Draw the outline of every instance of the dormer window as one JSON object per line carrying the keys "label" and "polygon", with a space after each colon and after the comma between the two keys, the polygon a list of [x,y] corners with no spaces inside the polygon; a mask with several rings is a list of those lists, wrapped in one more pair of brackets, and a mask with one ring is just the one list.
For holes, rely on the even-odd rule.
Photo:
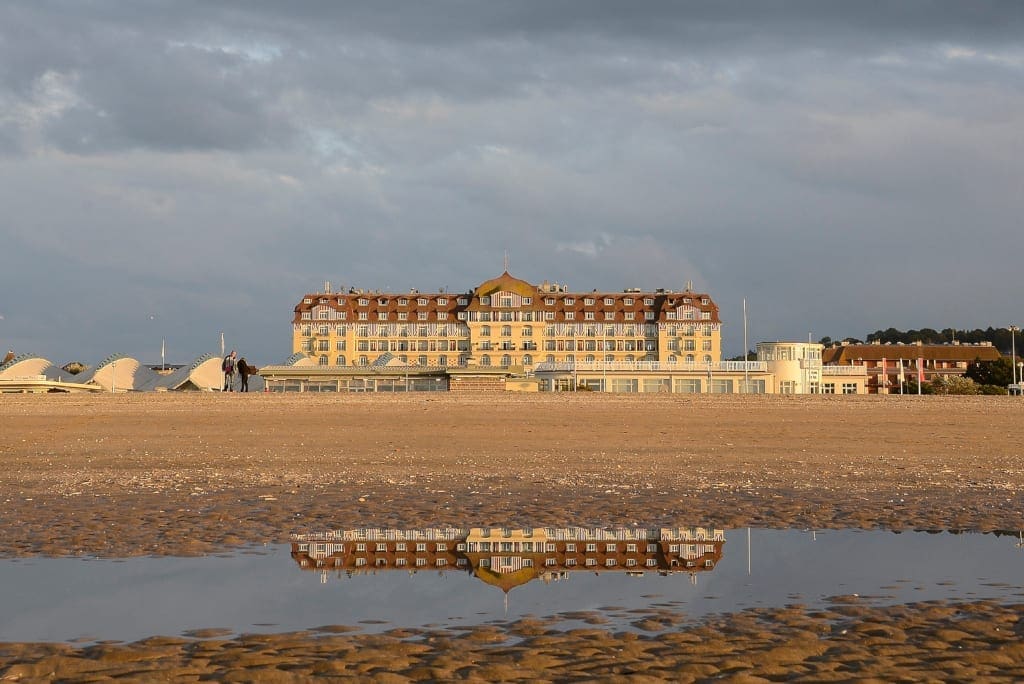
{"label": "dormer window", "polygon": [[708,305],[710,304],[710,300],[707,298],[702,298],[701,300],[701,304],[704,305]]}
{"label": "dormer window", "polygon": [[303,303],[306,304],[311,304],[312,302],[312,298],[304,298]]}
{"label": "dormer window", "polygon": [[408,304],[408,299],[404,298],[399,298],[398,301],[398,305],[401,306],[407,306]]}
{"label": "dormer window", "polygon": [[364,298],[360,298],[358,301],[358,305],[361,306],[368,306],[369,302],[368,299]]}
{"label": "dormer window", "polygon": [[386,298],[380,298],[376,301],[378,301],[378,305],[384,306],[387,305],[388,301]]}
{"label": "dormer window", "polygon": [[604,304],[607,306],[611,306],[614,305],[614,299],[610,297],[606,297],[604,300]]}
{"label": "dormer window", "polygon": [[585,298],[584,301],[584,305],[587,306],[591,306],[595,305],[596,300],[593,298]]}
{"label": "dormer window", "polygon": [[490,306],[490,300],[491,300],[490,296],[482,296],[480,299],[481,305],[486,306]]}
{"label": "dormer window", "polygon": [[645,306],[652,306],[654,303],[654,299],[652,298],[644,298],[643,302]]}
{"label": "dormer window", "polygon": [[437,301],[438,306],[445,306],[449,303],[448,302],[447,298],[438,298]]}
{"label": "dormer window", "polygon": [[570,306],[575,304],[575,299],[571,297],[568,297],[564,299],[564,304]]}
{"label": "dormer window", "polygon": [[553,306],[555,303],[555,299],[550,297],[549,297],[544,300],[545,305],[549,306]]}
{"label": "dormer window", "polygon": [[532,297],[524,297],[522,301],[524,305],[532,305]]}
{"label": "dormer window", "polygon": [[422,306],[427,306],[429,302],[426,298],[418,298],[417,301],[417,305]]}
{"label": "dormer window", "polygon": [[468,303],[468,299],[464,297],[459,297],[457,301],[458,305],[463,306],[467,305]]}
{"label": "dormer window", "polygon": [[634,305],[634,299],[632,298],[625,298],[622,303],[626,306],[630,306]]}

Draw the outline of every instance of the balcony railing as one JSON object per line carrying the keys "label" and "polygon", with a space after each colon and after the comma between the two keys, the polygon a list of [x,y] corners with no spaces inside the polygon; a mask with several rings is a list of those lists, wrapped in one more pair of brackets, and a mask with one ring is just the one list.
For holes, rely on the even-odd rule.
{"label": "balcony railing", "polygon": [[606,362],[560,362],[552,363],[548,362],[538,363],[535,367],[535,372],[582,372],[623,371],[651,371],[689,373],[726,372],[767,372],[767,363],[759,361],[723,361],[716,364],[700,363],[677,363],[673,364],[653,361],[628,362],[624,361]]}
{"label": "balcony railing", "polygon": [[867,369],[862,366],[845,366],[823,365],[821,371],[823,376],[862,376],[867,374]]}

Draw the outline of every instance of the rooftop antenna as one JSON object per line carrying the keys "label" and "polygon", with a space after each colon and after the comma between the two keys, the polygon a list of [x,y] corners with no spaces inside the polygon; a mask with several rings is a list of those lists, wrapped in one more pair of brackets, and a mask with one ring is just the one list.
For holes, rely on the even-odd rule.
{"label": "rooftop antenna", "polygon": [[508,272],[509,268],[509,259],[508,252],[509,251],[505,250],[504,255],[504,272]]}

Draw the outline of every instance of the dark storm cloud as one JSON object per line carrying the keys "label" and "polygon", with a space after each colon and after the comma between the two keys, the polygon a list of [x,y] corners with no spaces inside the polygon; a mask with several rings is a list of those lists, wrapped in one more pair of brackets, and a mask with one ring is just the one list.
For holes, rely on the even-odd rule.
{"label": "dark storm cloud", "polygon": [[[285,357],[292,300],[323,281],[377,288],[466,289],[495,274],[507,249],[517,276],[570,282],[573,288],[680,287],[688,280],[716,295],[726,320],[726,352],[735,353],[741,298],[751,299],[756,338],[859,335],[875,328],[997,324],[1018,312],[1013,295],[989,284],[1017,274],[1024,147],[1018,124],[1024,114],[1024,3],[621,2],[183,2],[19,2],[0,5],[0,203],[4,205],[0,337],[60,358],[60,340],[76,340],[88,357],[155,347],[149,314],[184,338],[174,345],[184,355],[207,351],[220,334],[257,341],[260,363]],[[57,276],[35,280],[41,262]]]}

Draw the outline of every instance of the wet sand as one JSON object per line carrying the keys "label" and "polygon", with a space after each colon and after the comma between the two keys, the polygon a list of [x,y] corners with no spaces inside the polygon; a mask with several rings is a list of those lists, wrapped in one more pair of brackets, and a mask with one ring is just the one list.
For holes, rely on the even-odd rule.
{"label": "wet sand", "polygon": [[[696,525],[774,527],[1013,530],[1024,527],[1024,466],[1019,429],[1024,400],[1010,397],[840,397],[604,395],[582,393],[549,395],[288,396],[260,394],[0,396],[0,554],[78,555],[201,554],[240,544],[285,541],[292,532],[344,527]],[[0,676],[47,679],[66,666],[65,677],[152,676],[301,679],[314,673],[380,677],[388,671],[413,680],[445,678],[508,679],[650,677],[678,679],[776,677],[783,671],[815,681],[909,678],[975,679],[988,673],[1019,679],[1019,608],[979,603],[942,607],[858,608],[844,635],[831,626],[842,619],[800,609],[728,616],[699,625],[682,622],[640,638],[600,629],[550,635],[541,624],[519,623],[508,630],[434,634],[409,644],[398,635],[299,634],[226,640],[181,638],[86,648],[52,645],[6,645],[0,648]],[[1005,629],[993,634],[954,624],[970,615]]]}

